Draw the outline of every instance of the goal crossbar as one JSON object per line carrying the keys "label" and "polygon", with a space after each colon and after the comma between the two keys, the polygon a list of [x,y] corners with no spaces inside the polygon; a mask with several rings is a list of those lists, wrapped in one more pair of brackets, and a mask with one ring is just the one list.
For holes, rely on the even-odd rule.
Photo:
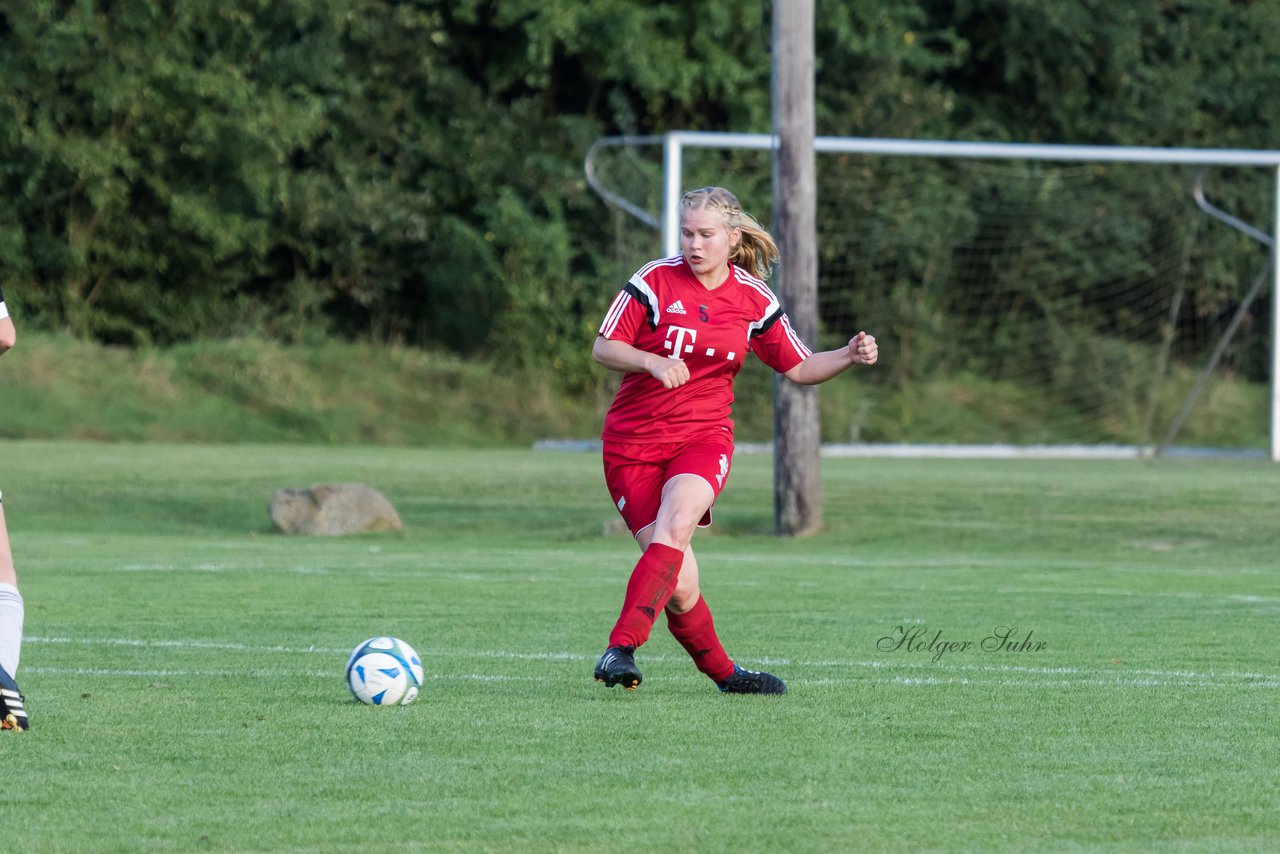
{"label": "goal crossbar", "polygon": [[[995,143],[820,136],[814,138],[814,151],[824,153],[834,153],[949,158],[1091,162],[1111,162],[1216,166],[1244,166],[1280,168],[1280,150],[1204,149],[1050,144]],[[647,137],[646,140],[661,140],[664,152],[664,182],[662,227],[664,252],[669,255],[678,251],[678,204],[682,194],[683,148],[772,150],[777,148],[778,138],[771,134],[763,134],[674,131],[659,137]],[[1278,208],[1276,231],[1280,235],[1280,212]]]}
{"label": "goal crossbar", "polygon": [[[975,142],[820,136],[814,138],[814,152],[937,158],[1188,165],[1269,168],[1273,173],[1273,219],[1270,235],[1195,199],[1209,215],[1269,246],[1273,292],[1280,267],[1280,150],[1264,150]],[[679,202],[683,192],[683,150],[689,148],[776,150],[780,140],[773,134],[673,131],[660,136],[602,137],[588,153],[585,166],[589,183],[603,197],[639,219],[660,228],[664,255],[675,255],[679,250]],[[662,216],[656,217],[598,186],[593,174],[593,156],[603,146],[661,144],[663,152]],[[1280,461],[1280,300],[1273,296],[1271,321],[1270,460]]]}

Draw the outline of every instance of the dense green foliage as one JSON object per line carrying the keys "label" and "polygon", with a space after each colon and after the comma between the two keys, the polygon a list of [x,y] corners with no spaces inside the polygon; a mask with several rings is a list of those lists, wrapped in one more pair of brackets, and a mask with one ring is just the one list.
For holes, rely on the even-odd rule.
{"label": "dense green foliage", "polygon": [[[509,364],[548,363],[574,388],[589,377],[584,345],[617,280],[608,214],[582,179],[582,154],[599,134],[677,129],[763,131],[770,125],[770,4],[745,0],[638,4],[593,0],[235,0],[214,4],[8,0],[0,5],[0,276],[27,324],[119,344],[168,343],[254,332],[290,342],[331,334],[491,354]],[[820,134],[1274,148],[1279,121],[1267,98],[1280,88],[1280,22],[1268,4],[1214,0],[1127,4],[1082,0],[1007,3],[988,0],[819,0],[816,29]],[[1234,192],[1226,200],[1245,219],[1266,220],[1267,195]],[[1235,273],[1206,284],[1219,290]]]}

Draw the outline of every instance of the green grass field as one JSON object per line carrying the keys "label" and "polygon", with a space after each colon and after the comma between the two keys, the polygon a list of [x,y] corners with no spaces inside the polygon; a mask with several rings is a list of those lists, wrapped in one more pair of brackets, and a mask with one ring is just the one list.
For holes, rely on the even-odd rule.
{"label": "green grass field", "polygon": [[[33,718],[30,733],[1,735],[0,828],[12,851],[283,850],[783,851],[1280,850],[1277,619],[1280,615],[1280,468],[1260,461],[1020,462],[825,460],[826,533],[796,542],[771,538],[770,460],[740,455],[713,529],[697,537],[704,589],[731,655],[789,680],[786,698],[722,697],[661,627],[638,656],[646,681],[636,693],[604,689],[590,679],[637,551],[616,529],[595,455],[512,451],[0,442],[0,478],[28,614],[20,677]],[[395,503],[408,526],[403,534],[320,540],[271,534],[265,504],[279,487],[352,480],[374,485]],[[383,632],[405,637],[426,659],[426,693],[407,708],[364,708],[348,698],[341,667],[356,642]],[[999,626],[1016,627],[1017,650],[980,648]],[[885,640],[920,630],[912,651]]]}

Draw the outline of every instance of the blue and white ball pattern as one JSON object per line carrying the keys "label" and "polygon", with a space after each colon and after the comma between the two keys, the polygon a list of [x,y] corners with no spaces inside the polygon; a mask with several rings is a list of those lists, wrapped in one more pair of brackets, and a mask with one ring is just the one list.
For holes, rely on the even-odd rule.
{"label": "blue and white ball pattern", "polygon": [[348,685],[355,698],[365,704],[379,706],[411,704],[417,697],[424,681],[424,673],[421,660],[416,651],[404,641],[393,637],[383,636],[369,639],[357,646],[348,660],[346,670]]}

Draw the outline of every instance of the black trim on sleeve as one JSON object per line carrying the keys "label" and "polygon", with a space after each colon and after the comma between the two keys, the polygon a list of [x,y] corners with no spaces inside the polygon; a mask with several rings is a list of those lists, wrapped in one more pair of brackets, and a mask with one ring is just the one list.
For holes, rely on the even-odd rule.
{"label": "black trim on sleeve", "polygon": [[3,288],[0,288],[0,303],[4,302]]}
{"label": "black trim on sleeve", "polygon": [[624,285],[623,290],[645,307],[649,325],[651,329],[656,330],[658,325],[658,311],[657,306],[651,303],[644,293],[630,281]]}
{"label": "black trim on sleeve", "polygon": [[784,316],[784,312],[780,307],[777,310],[763,321],[759,328],[752,333],[751,337],[755,337],[766,332],[779,320]]}

